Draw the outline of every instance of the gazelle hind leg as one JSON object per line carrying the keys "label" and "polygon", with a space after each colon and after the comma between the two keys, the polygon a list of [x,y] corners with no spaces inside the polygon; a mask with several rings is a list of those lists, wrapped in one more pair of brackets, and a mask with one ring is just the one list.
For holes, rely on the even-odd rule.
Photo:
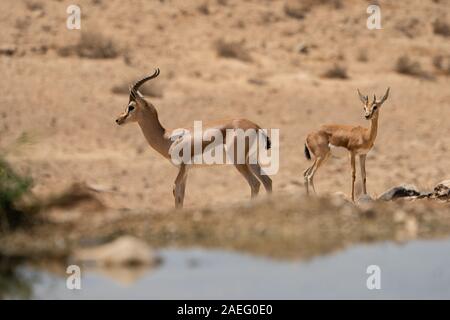
{"label": "gazelle hind leg", "polygon": [[309,194],[309,180],[308,178],[309,174],[315,165],[316,165],[317,159],[315,159],[312,165],[305,170],[303,174],[304,176],[304,183],[306,190],[308,196]]}
{"label": "gazelle hind leg", "polygon": [[312,188],[315,195],[316,193],[316,192],[314,184],[314,175],[322,162],[323,162],[323,158],[322,157],[318,157],[316,160],[315,165],[313,166],[308,174],[307,179],[308,183]]}
{"label": "gazelle hind leg", "polygon": [[256,196],[259,192],[260,184],[261,184],[259,181],[251,171],[249,167],[245,164],[236,164],[235,166],[237,169],[246,180],[248,183],[251,189],[251,196],[252,198]]}
{"label": "gazelle hind leg", "polygon": [[308,184],[311,185],[312,188],[314,193],[316,194],[316,192],[314,184],[314,177],[317,171],[324,162],[329,158],[330,154],[330,152],[328,152],[322,157],[317,157],[315,162],[311,168],[308,173],[307,180]]}
{"label": "gazelle hind leg", "polygon": [[183,207],[185,192],[186,183],[187,177],[187,169],[185,164],[181,164],[180,167],[179,171],[174,184],[173,193],[175,200],[175,206],[177,209]]}
{"label": "gazelle hind leg", "polygon": [[272,179],[262,171],[261,166],[258,164],[250,164],[248,165],[252,173],[262,182],[265,189],[267,193],[271,193],[272,191]]}

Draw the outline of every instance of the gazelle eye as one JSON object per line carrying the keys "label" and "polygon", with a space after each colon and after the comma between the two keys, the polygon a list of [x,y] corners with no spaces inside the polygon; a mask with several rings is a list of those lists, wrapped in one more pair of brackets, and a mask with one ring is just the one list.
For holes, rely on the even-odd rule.
{"label": "gazelle eye", "polygon": [[134,106],[129,106],[128,109],[129,112],[133,111],[135,108]]}
{"label": "gazelle eye", "polygon": [[377,107],[379,106],[375,106],[374,105],[373,110],[377,110]]}

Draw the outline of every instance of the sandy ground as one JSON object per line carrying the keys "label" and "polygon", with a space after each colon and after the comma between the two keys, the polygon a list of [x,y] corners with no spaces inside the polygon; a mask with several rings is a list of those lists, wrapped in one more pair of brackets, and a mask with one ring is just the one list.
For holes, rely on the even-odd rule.
{"label": "sandy ground", "polygon": [[[450,1],[379,1],[382,8],[382,30],[366,29],[368,1],[343,1],[340,9],[330,4],[314,5],[302,20],[289,17],[284,10],[285,1],[136,1],[125,7],[122,1],[79,1],[82,11],[82,30],[66,30],[66,8],[72,1],[24,1],[2,0],[0,4],[1,46],[16,49],[13,55],[0,54],[0,148],[9,150],[6,158],[23,172],[30,174],[35,180],[34,192],[40,197],[56,193],[76,182],[95,184],[112,191],[100,194],[103,204],[112,209],[163,211],[173,207],[172,186],[177,170],[147,145],[137,125],[117,126],[113,120],[127,105],[128,96],[113,93],[112,88],[148,73],[158,66],[162,72],[156,81],[162,88],[163,97],[149,99],[158,109],[161,122],[169,127],[191,126],[194,120],[212,120],[216,118],[243,117],[251,119],[264,128],[280,128],[280,171],[273,177],[275,194],[285,191],[303,194],[302,173],[309,164],[303,156],[303,144],[307,133],[325,123],[367,125],[355,89],[381,96],[389,85],[392,95],[382,108],[378,138],[367,159],[368,191],[374,196],[401,182],[415,183],[420,189],[430,189],[439,181],[449,177],[450,128],[448,121],[450,102],[450,77],[438,74],[432,64],[433,56],[450,54],[450,38],[433,33],[432,24],[437,18],[449,21]],[[189,209],[247,201],[251,190],[232,166],[194,169],[189,176],[185,205]],[[121,53],[113,59],[93,59],[59,55],[58,50],[79,42],[81,33],[99,33],[113,40]],[[350,191],[349,159],[344,157],[330,160],[317,175],[316,186],[320,194]],[[419,62],[424,70],[434,76],[434,81],[400,74],[394,70],[396,58],[405,54]],[[215,44],[219,39],[242,42],[242,46],[251,55],[252,61],[248,62],[218,56]],[[346,67],[349,79],[327,79],[321,75],[336,62]],[[28,144],[10,148],[25,133]],[[308,47],[308,53],[298,53],[300,43]]]}

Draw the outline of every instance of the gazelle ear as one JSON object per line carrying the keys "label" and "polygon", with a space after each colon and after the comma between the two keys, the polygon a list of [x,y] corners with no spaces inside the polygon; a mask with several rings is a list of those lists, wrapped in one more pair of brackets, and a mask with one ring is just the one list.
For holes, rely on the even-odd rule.
{"label": "gazelle ear", "polygon": [[388,87],[386,92],[382,99],[379,101],[379,104],[381,104],[388,98],[390,90],[390,87]]}
{"label": "gazelle ear", "polygon": [[133,88],[134,99],[136,102],[144,106],[148,106],[148,104],[145,98],[139,90],[134,90]]}
{"label": "gazelle ear", "polygon": [[134,88],[132,85],[130,88],[130,97],[134,100],[141,103],[146,104],[145,98],[144,97],[139,90],[134,89]]}
{"label": "gazelle ear", "polygon": [[368,96],[363,96],[360,92],[358,88],[357,90],[358,94],[360,99],[363,104],[366,104],[368,100]]}

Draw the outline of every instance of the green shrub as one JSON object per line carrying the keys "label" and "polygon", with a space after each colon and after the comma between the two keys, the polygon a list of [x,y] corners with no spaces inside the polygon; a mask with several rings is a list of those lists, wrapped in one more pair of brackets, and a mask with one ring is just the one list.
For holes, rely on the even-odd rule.
{"label": "green shrub", "polygon": [[22,220],[22,215],[16,208],[16,204],[23,196],[29,192],[32,182],[29,177],[24,177],[16,173],[5,160],[0,158],[0,230],[5,230],[18,224]]}

